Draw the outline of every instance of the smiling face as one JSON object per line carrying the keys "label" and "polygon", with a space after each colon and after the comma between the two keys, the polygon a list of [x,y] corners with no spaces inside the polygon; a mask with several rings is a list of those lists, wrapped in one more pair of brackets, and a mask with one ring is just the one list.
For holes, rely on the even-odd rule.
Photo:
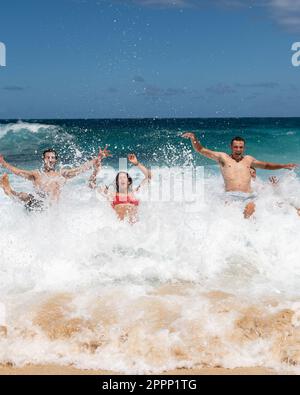
{"label": "smiling face", "polygon": [[44,163],[44,167],[45,171],[54,171],[57,161],[57,157],[55,152],[54,152],[48,151],[50,152],[45,152],[44,155],[43,159]]}
{"label": "smiling face", "polygon": [[245,141],[233,140],[231,144],[231,146],[232,156],[235,158],[240,158],[243,156],[245,149]]}
{"label": "smiling face", "polygon": [[131,180],[127,173],[123,172],[118,173],[116,180],[117,188],[118,193],[119,192],[127,192],[129,187],[131,184]]}

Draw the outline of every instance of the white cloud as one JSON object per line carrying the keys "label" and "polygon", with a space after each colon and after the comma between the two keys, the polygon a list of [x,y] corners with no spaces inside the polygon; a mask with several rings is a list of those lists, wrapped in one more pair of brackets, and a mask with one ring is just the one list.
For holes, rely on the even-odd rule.
{"label": "white cloud", "polygon": [[300,0],[270,0],[268,5],[271,11],[272,16],[276,19],[277,22],[289,30],[294,31],[300,31]]}
{"label": "white cloud", "polygon": [[156,6],[166,8],[181,8],[207,6],[207,5],[220,6],[226,8],[256,8],[261,10],[265,10],[267,16],[270,17],[283,27],[291,31],[300,31],[300,0],[130,0],[135,3],[144,6]]}
{"label": "white cloud", "polygon": [[270,0],[270,2],[271,6],[272,6],[279,11],[286,12],[299,12],[300,10],[300,0]]}

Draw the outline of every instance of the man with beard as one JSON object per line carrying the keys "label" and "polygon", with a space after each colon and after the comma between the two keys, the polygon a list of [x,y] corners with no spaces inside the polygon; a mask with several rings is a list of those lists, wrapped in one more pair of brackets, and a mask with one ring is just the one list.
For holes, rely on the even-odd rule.
{"label": "man with beard", "polygon": [[214,160],[219,164],[225,185],[225,201],[240,201],[245,204],[244,215],[245,219],[251,217],[255,211],[255,202],[254,204],[255,195],[252,191],[251,186],[251,175],[250,171],[251,167],[269,170],[287,169],[291,170],[297,166],[296,164],[282,164],[260,161],[249,155],[244,156],[245,146],[245,140],[240,137],[234,137],[231,142],[231,154],[213,151],[203,147],[196,137],[194,133],[189,132],[182,134],[182,137],[190,140],[195,151],[208,158]]}

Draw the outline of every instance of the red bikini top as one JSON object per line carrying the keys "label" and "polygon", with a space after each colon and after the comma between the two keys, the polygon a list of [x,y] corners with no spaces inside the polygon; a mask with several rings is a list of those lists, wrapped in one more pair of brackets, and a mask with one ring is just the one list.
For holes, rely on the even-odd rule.
{"label": "red bikini top", "polygon": [[123,204],[129,204],[137,206],[139,205],[139,200],[138,200],[133,197],[129,195],[125,196],[119,196],[119,194],[116,194],[112,203],[112,205],[113,209],[116,205]]}

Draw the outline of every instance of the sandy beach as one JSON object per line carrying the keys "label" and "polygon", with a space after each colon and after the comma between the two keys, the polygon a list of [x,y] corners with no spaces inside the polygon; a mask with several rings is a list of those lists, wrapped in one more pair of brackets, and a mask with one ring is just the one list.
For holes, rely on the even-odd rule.
{"label": "sandy beach", "polygon": [[[53,365],[28,365],[24,367],[18,368],[3,366],[0,367],[0,375],[117,375],[122,373],[100,370],[81,370],[73,367]],[[159,373],[165,375],[276,375],[278,373],[268,369],[257,367],[253,368],[238,368],[234,369],[216,368],[183,369],[179,369]]]}
{"label": "sandy beach", "polygon": [[[47,295],[42,298],[31,314],[33,325],[25,330],[22,325],[24,320],[20,319],[20,328],[2,328],[7,344],[13,344],[15,337],[21,333],[23,347],[28,354],[24,366],[19,365],[13,359],[7,360],[0,367],[0,375],[84,375],[123,374],[119,371],[134,372],[139,370],[130,368],[122,370],[120,366],[114,371],[111,364],[103,362],[109,357],[106,349],[114,339],[109,337],[110,329],[114,322],[118,323],[119,312],[111,301],[113,293],[91,303],[96,314],[87,321],[72,314],[75,296],[70,294],[56,294],[51,297]],[[138,305],[131,305],[126,317],[131,317],[131,322],[124,320],[125,324],[117,333],[115,343],[122,354],[141,362],[135,366],[143,367],[143,361],[147,361],[149,367],[143,371],[154,371],[160,374],[199,375],[255,375],[286,374],[287,364],[279,370],[266,369],[267,363],[261,363],[261,366],[249,368],[241,366],[235,369],[225,369],[213,360],[215,355],[231,356],[231,350],[225,347],[222,341],[222,337],[212,336],[199,325],[205,318],[203,312],[193,321],[187,321],[187,325],[179,332],[182,344],[173,344],[168,348],[160,338],[161,333],[174,331],[174,320],[177,316],[176,306],[173,302],[165,307],[166,296],[174,295],[184,301],[193,288],[182,285],[178,286],[166,286],[153,289],[146,299],[138,299]],[[234,321],[234,325],[225,338],[243,349],[251,342],[262,341],[272,337],[272,348],[268,351],[271,357],[284,362],[298,361],[295,345],[296,332],[293,326],[293,311],[278,308],[275,299],[271,305],[278,310],[268,315],[262,307],[248,305],[244,306],[234,295],[218,292],[203,293],[198,289],[198,300],[203,300],[209,308],[210,316],[217,320],[221,315],[226,319],[233,311],[239,318]],[[75,359],[80,351],[82,357],[89,358],[90,364],[86,364],[86,369],[77,369],[74,364],[66,362],[56,363],[59,361],[57,353],[52,354],[53,363],[43,362],[45,353],[38,354],[38,350],[43,350],[40,344],[50,347],[61,347],[67,345]],[[189,365],[177,362],[177,366],[185,366],[194,365],[192,369],[183,368],[170,371],[165,371],[171,360],[179,361],[184,358],[190,361]],[[143,311],[147,323],[146,330],[143,320],[133,320],[133,306],[139,306],[135,311]],[[30,363],[32,349],[37,350],[35,356],[36,364]],[[92,371],[92,366],[108,366],[110,370],[97,369]],[[209,339],[209,348],[205,348],[202,343]],[[145,329],[149,340],[146,344],[144,334]],[[121,300],[119,291],[117,300]],[[192,300],[185,304],[192,305]],[[99,335],[106,334],[106,338]],[[96,325],[101,322],[101,327]],[[15,348],[15,353],[20,349]]]}

